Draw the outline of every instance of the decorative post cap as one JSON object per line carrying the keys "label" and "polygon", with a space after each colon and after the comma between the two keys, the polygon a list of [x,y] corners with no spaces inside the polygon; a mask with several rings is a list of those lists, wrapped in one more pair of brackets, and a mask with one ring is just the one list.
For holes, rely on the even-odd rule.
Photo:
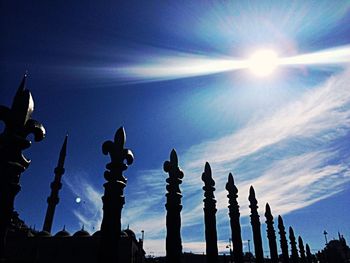
{"label": "decorative post cap", "polygon": [[250,186],[249,194],[250,192],[249,197],[249,201],[252,202],[256,202],[255,191],[253,187],[254,186]]}
{"label": "decorative post cap", "polygon": [[283,220],[280,214],[278,217],[278,225],[283,225]]}
{"label": "decorative post cap", "polygon": [[272,215],[270,207],[268,203],[266,203],[265,212],[265,217],[267,218],[271,218],[272,220]]}
{"label": "decorative post cap", "polygon": [[234,193],[232,194],[236,194],[238,193],[238,189],[235,185],[234,183],[234,179],[232,173],[229,173],[228,178],[228,182],[226,184],[226,190],[230,192],[231,191]]}
{"label": "decorative post cap", "polygon": [[178,157],[175,149],[172,149],[171,153],[170,154],[170,161],[165,161],[163,167],[164,171],[168,173],[169,173],[169,177],[172,177],[174,174],[178,179],[182,179],[184,177],[184,173],[182,172],[178,166]]}
{"label": "decorative post cap", "polygon": [[215,186],[215,182],[212,177],[212,173],[210,165],[208,162],[206,162],[204,172],[202,174],[202,181],[207,185],[211,186]]}
{"label": "decorative post cap", "polygon": [[294,238],[294,231],[292,227],[289,227],[289,232],[290,236],[293,236]]}
{"label": "decorative post cap", "polygon": [[[116,132],[114,137],[114,141],[105,141],[102,146],[102,151],[104,155],[110,154],[111,162],[106,165],[106,168],[111,171],[114,170],[118,174],[112,173],[108,173],[110,172],[105,173],[105,177],[108,182],[114,179],[123,181],[127,179],[123,178],[119,178],[120,176],[123,177],[121,173],[129,167],[127,166],[133,164],[134,157],[132,151],[124,148],[126,137],[125,131],[123,127],[120,127]],[[126,160],[126,163],[123,161]],[[116,175],[118,178],[115,178]]]}

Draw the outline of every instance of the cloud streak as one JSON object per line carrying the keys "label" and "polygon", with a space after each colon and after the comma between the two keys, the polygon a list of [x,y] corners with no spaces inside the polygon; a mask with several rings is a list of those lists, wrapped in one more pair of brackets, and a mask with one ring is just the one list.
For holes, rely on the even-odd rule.
{"label": "cloud streak", "polygon": [[[218,214],[227,214],[227,201],[225,187],[228,173],[233,172],[239,191],[239,199],[242,217],[249,214],[247,197],[250,185],[254,185],[262,214],[265,203],[269,202],[275,215],[289,213],[331,196],[343,190],[350,179],[348,162],[349,156],[340,156],[339,149],[333,144],[349,131],[350,121],[350,69],[328,79],[325,83],[307,92],[298,100],[287,105],[271,116],[252,120],[243,128],[231,134],[195,145],[179,154],[180,165],[186,174],[181,187],[184,195],[182,216],[183,232],[203,222],[202,203],[203,196],[200,176],[204,168],[204,162],[209,161],[212,167],[217,190],[215,194],[217,200]],[[145,247],[147,252],[151,251],[158,255],[165,254],[165,212],[164,208],[165,178],[163,171],[155,170],[141,171],[137,178],[137,192],[133,192],[133,198],[128,199],[123,213],[123,220],[127,220],[137,233],[144,228],[146,235]],[[75,214],[81,222],[90,222],[90,227],[99,225],[102,214],[98,213],[91,217],[92,210],[97,209],[101,210],[101,194],[86,181],[82,185],[82,192],[78,192],[91,202],[92,208],[83,213],[75,211]],[[196,238],[183,237],[185,251],[203,252],[205,248],[203,241],[204,233]],[[220,216],[217,224],[227,224],[229,218]],[[223,238],[224,234],[219,232],[219,238]],[[72,186],[72,191],[79,191]],[[141,207],[138,200],[143,200]]]}

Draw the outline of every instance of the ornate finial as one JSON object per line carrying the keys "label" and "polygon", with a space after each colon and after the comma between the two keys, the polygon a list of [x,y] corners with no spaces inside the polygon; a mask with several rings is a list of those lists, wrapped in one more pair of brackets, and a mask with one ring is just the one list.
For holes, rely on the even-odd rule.
{"label": "ornate finial", "polygon": [[287,241],[285,229],[283,221],[281,216],[279,214],[278,219],[278,225],[280,237],[280,245],[282,253],[282,258],[284,263],[288,263],[289,261],[288,243]]}
{"label": "ornate finial", "polygon": [[252,226],[254,243],[256,260],[257,263],[263,263],[264,261],[262,243],[259,215],[257,209],[258,209],[257,202],[255,195],[255,192],[253,186],[251,186],[250,189],[249,199],[250,203],[249,207],[251,208],[251,224]]}
{"label": "ornate finial", "polygon": [[25,87],[27,76],[25,74],[14,97],[11,108],[0,106],[0,118],[5,124],[5,128],[2,134],[0,134],[0,172],[3,181],[0,185],[0,260],[3,256],[3,249],[5,245],[5,241],[8,227],[9,226],[13,209],[15,197],[21,188],[19,182],[21,173],[29,166],[30,161],[23,156],[22,151],[27,148],[30,147],[31,143],[26,137],[33,132],[35,141],[41,141],[45,135],[45,130],[42,124],[32,119],[31,116],[34,110],[34,102],[30,92]]}
{"label": "ornate finial", "polygon": [[[106,169],[110,170],[105,172],[105,179],[108,181],[120,181],[126,184],[126,178],[121,173],[129,167],[127,166],[132,164],[134,159],[133,153],[128,149],[124,149],[126,138],[125,132],[123,127],[120,127],[116,132],[114,138],[114,142],[110,141],[105,141],[102,147],[103,154],[107,155],[109,153],[111,158],[111,162],[106,165]],[[126,163],[123,161],[126,160]]]}
{"label": "ornate finial", "polygon": [[215,182],[212,177],[212,173],[211,168],[208,162],[206,162],[204,171],[202,174],[202,180],[205,184],[203,188],[205,197],[203,201],[204,203],[204,215],[205,227],[206,249],[206,257],[208,263],[214,263],[218,262],[217,234],[216,227],[216,202],[214,194],[215,188]]}
{"label": "ornate finial", "polygon": [[301,263],[306,263],[306,258],[304,246],[303,241],[300,235],[298,238],[298,241],[299,251],[300,255]]}
{"label": "ornate finial", "polygon": [[312,257],[313,259],[313,257],[311,253],[311,252],[310,248],[308,244],[306,244],[306,255],[307,261],[308,263],[312,263],[313,261]]}
{"label": "ornate finial", "polygon": [[299,261],[299,257],[296,244],[296,241],[293,229],[292,227],[289,227],[289,236],[291,247],[291,257],[292,263],[298,263]]}
{"label": "ornate finial", "polygon": [[115,132],[114,141],[107,141],[103,143],[102,148],[103,154],[110,154],[111,162],[106,165],[107,171],[105,171],[104,176],[107,181],[104,185],[105,190],[104,195],[102,198],[103,204],[103,217],[101,227],[101,239],[99,255],[99,260],[102,262],[118,262],[118,253],[115,253],[117,247],[118,247],[121,229],[121,213],[125,200],[123,190],[126,185],[127,179],[123,176],[123,172],[133,163],[134,157],[130,150],[124,148],[126,137],[125,132],[123,127],[121,127]]}
{"label": "ornate finial", "polygon": [[181,232],[181,220],[180,213],[182,209],[181,201],[182,195],[179,186],[182,182],[184,175],[182,171],[178,166],[178,160],[177,155],[174,149],[171,152],[169,161],[165,161],[163,167],[164,171],[169,174],[169,178],[166,179],[167,184],[166,188],[168,192],[166,195],[166,204],[165,206],[167,211],[166,220],[167,235],[166,238],[166,258],[168,263],[176,263],[181,261],[182,251]]}
{"label": "ornate finial", "polygon": [[229,173],[227,185],[226,183],[226,190],[228,191],[229,207],[228,205],[229,211],[230,222],[231,228],[231,232],[233,247],[233,252],[234,262],[238,263],[242,263],[244,262],[243,255],[243,248],[241,234],[240,217],[239,206],[237,201],[238,195],[238,190],[234,183],[234,179],[231,173]]}
{"label": "ornate finial", "polygon": [[265,213],[267,229],[267,234],[269,242],[271,262],[276,263],[278,262],[278,255],[277,248],[276,237],[274,228],[273,223],[274,225],[273,218],[270,207],[268,203],[266,203]]}

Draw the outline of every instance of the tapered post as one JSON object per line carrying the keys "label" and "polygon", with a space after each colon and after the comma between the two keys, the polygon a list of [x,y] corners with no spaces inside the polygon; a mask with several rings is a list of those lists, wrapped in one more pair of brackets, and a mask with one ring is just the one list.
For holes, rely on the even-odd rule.
{"label": "tapered post", "polygon": [[45,231],[51,234],[51,230],[53,222],[54,215],[56,207],[59,202],[59,192],[62,187],[61,178],[65,171],[64,167],[65,157],[66,157],[67,141],[68,136],[66,135],[65,139],[61,148],[61,149],[57,166],[54,171],[55,175],[54,180],[50,185],[51,189],[51,193],[47,200],[48,205],[45,218],[43,227],[43,231]]}
{"label": "tapered post", "polygon": [[206,253],[207,263],[217,263],[218,261],[217,233],[216,226],[216,202],[214,194],[215,188],[215,182],[212,177],[212,173],[211,168],[208,162],[205,165],[205,169],[202,175],[202,180],[205,184],[203,188],[205,197],[203,201],[204,203],[204,217],[205,227],[206,249]]}
{"label": "tapered post", "polygon": [[165,161],[163,167],[165,172],[169,174],[169,178],[166,179],[167,185],[166,202],[165,206],[167,211],[166,218],[166,227],[167,231],[166,240],[166,263],[177,263],[181,262],[182,252],[181,229],[181,216],[180,214],[182,209],[181,200],[182,197],[179,185],[182,183],[182,179],[184,175],[182,171],[178,165],[178,159],[176,151],[173,149],[171,152],[169,161]]}
{"label": "tapered post", "polygon": [[306,253],[307,263],[312,263],[313,261],[313,259],[310,248],[308,244],[306,244]]}
{"label": "tapered post", "polygon": [[289,227],[289,236],[291,248],[291,262],[294,263],[299,263],[299,257],[297,249],[296,241],[293,229],[292,227]]}
{"label": "tapered post", "polygon": [[267,229],[267,235],[269,242],[270,254],[271,262],[273,263],[277,263],[278,261],[278,256],[276,238],[274,226],[273,218],[270,207],[268,203],[266,203],[265,213]]}
{"label": "tapered post", "polygon": [[279,214],[278,219],[278,226],[280,238],[280,245],[282,253],[282,257],[283,263],[288,263],[289,261],[288,243],[287,241],[285,229],[282,217]]}
{"label": "tapered post", "polygon": [[261,228],[258,211],[257,201],[255,196],[255,192],[253,186],[251,186],[250,189],[250,193],[249,197],[251,213],[250,218],[251,216],[251,222],[253,233],[254,246],[255,252],[256,262],[258,263],[262,263],[264,262],[263,249],[262,247]]}
{"label": "tapered post", "polygon": [[27,76],[25,74],[18,89],[13,101],[11,108],[0,106],[0,118],[5,124],[5,128],[2,134],[0,134],[0,197],[0,260],[4,258],[4,254],[6,237],[12,214],[13,214],[15,197],[21,188],[19,180],[22,173],[28,168],[30,161],[22,155],[22,151],[30,146],[31,142],[26,139],[29,134],[33,132],[35,141],[41,141],[45,135],[45,129],[40,123],[32,119],[31,116],[34,110],[34,102],[30,91],[26,89],[25,85]]}
{"label": "tapered post", "polygon": [[237,202],[238,194],[238,190],[234,183],[234,179],[231,173],[229,173],[227,185],[226,183],[226,190],[228,191],[228,195],[227,196],[229,200],[229,215],[230,219],[231,233],[233,246],[232,250],[233,250],[234,263],[242,263],[244,262],[243,255],[243,249],[241,233],[240,219],[240,215],[238,201]]}
{"label": "tapered post", "polygon": [[299,253],[300,255],[300,262],[302,263],[306,263],[306,259],[305,250],[302,238],[301,237],[300,235],[298,238]]}
{"label": "tapered post", "polygon": [[133,163],[134,157],[130,150],[124,148],[126,137],[123,126],[116,131],[114,138],[114,141],[106,141],[102,146],[102,150],[105,155],[109,154],[111,158],[111,162],[106,165],[106,170],[103,177],[108,181],[104,185],[105,190],[102,198],[103,204],[103,216],[101,226],[101,238],[99,258],[100,262],[118,262],[119,248],[118,249],[121,229],[121,213],[125,200],[123,191],[128,180],[123,176],[123,172]]}

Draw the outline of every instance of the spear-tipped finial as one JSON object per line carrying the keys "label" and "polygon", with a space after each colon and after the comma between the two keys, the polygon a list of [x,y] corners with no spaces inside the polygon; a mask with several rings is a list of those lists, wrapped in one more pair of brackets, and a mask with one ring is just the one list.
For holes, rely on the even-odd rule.
{"label": "spear-tipped finial", "polygon": [[255,191],[253,187],[254,186],[250,186],[249,193],[249,201],[254,200],[256,200]]}
{"label": "spear-tipped finial", "polygon": [[283,263],[288,263],[289,261],[288,243],[287,241],[285,229],[282,217],[279,214],[278,219],[278,226],[280,238],[280,247],[281,247]]}
{"label": "spear-tipped finial", "polygon": [[275,231],[274,226],[273,218],[270,207],[268,203],[266,203],[265,212],[266,221],[267,229],[267,234],[269,242],[270,252],[271,262],[276,263],[278,262],[278,255],[276,239]]}
{"label": "spear-tipped finial", "polygon": [[203,191],[204,189],[204,217],[205,227],[206,249],[206,257],[208,263],[217,263],[218,259],[217,237],[216,224],[216,202],[214,194],[215,188],[215,182],[212,177],[212,173],[211,168],[208,162],[206,162],[204,171],[202,174],[202,180],[204,183]]}
{"label": "spear-tipped finial", "polygon": [[261,263],[264,262],[264,258],[263,251],[261,234],[260,225],[257,202],[254,189],[252,185],[250,188],[250,192],[249,197],[251,213],[250,218],[251,216],[251,222],[253,233],[254,244],[256,260],[257,263]]}
{"label": "spear-tipped finial", "polygon": [[299,251],[300,255],[301,263],[306,263],[306,259],[305,250],[302,238],[301,237],[300,235],[298,238],[298,241]]}
{"label": "spear-tipped finial", "polygon": [[184,176],[184,174],[178,165],[178,158],[175,149],[173,149],[170,154],[170,160],[165,161],[163,165],[164,171],[170,175],[166,180],[167,184],[166,187],[167,191],[166,196],[166,202],[165,206],[167,211],[166,218],[166,227],[167,231],[166,240],[166,258],[167,262],[172,263],[181,262],[182,250],[181,232],[180,234],[181,226],[181,218],[180,214],[182,209],[181,200],[182,197],[181,192],[179,185],[182,183],[182,179]]}
{"label": "spear-tipped finial", "polygon": [[62,167],[63,169],[65,160],[67,150],[67,146],[68,134],[66,134],[65,138],[60,151],[59,158],[58,162],[57,167]]}
{"label": "spear-tipped finial", "polygon": [[306,244],[306,255],[307,261],[308,263],[312,263],[313,261],[312,262],[312,257],[313,257],[311,253],[311,250],[308,244]]}
{"label": "spear-tipped finial", "polygon": [[292,263],[298,263],[299,261],[299,257],[296,244],[296,241],[293,229],[292,227],[289,227],[289,236],[291,247],[291,257]]}
{"label": "spear-tipped finial", "polygon": [[238,195],[238,190],[234,183],[234,179],[232,173],[229,173],[228,178],[228,180],[226,184],[226,190],[228,191],[229,207],[228,205],[229,211],[230,222],[231,228],[231,232],[233,247],[233,252],[234,262],[238,263],[242,263],[244,262],[243,255],[243,249],[241,233],[240,218],[239,206],[237,201]]}

